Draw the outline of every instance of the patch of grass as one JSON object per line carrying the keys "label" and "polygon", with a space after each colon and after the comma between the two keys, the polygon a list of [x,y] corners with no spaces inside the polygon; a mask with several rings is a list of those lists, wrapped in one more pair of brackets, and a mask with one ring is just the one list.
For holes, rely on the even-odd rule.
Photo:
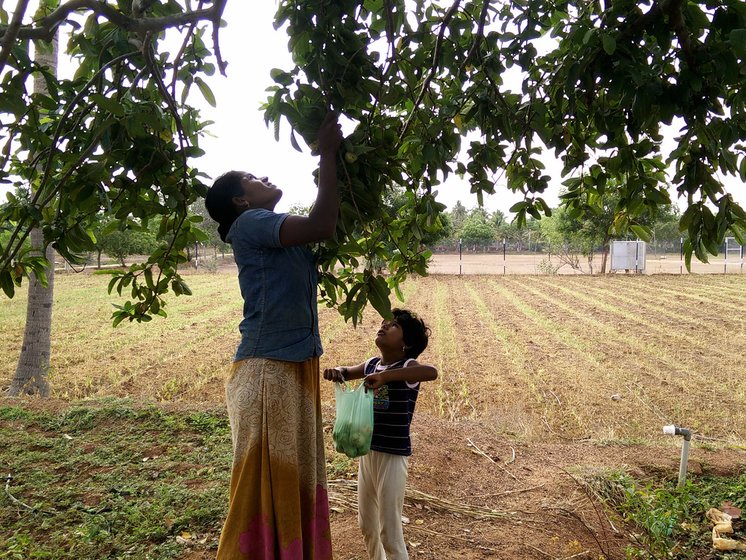
{"label": "patch of grass", "polygon": [[27,420],[32,417],[32,413],[26,410],[21,407],[4,407],[0,409],[0,420],[10,421],[21,420]]}
{"label": "patch of grass", "polygon": [[201,412],[169,412],[153,407],[137,407],[126,401],[108,401],[79,405],[57,412],[27,410],[21,407],[0,406],[0,437],[4,443],[0,455],[9,493],[0,494],[0,559],[55,559],[146,558],[157,560],[184,557],[190,551],[203,551],[206,556],[213,555],[227,504],[232,451],[228,421],[224,415]]}
{"label": "patch of grass", "polygon": [[[711,536],[712,524],[705,516],[705,512],[711,508],[720,508],[723,501],[729,501],[739,508],[746,510],[746,471],[737,476],[729,477],[705,476],[691,477],[679,489],[675,480],[657,481],[638,481],[622,471],[594,476],[589,485],[626,522],[634,527],[632,535],[635,543],[627,548],[627,559],[650,559],[669,558],[698,560],[721,557],[713,555]],[[734,524],[735,533],[732,537],[739,540],[746,540],[746,527],[741,520],[739,525]],[[730,552],[728,556],[729,560],[746,560],[746,553]]]}
{"label": "patch of grass", "polygon": [[357,475],[358,465],[357,461],[348,457],[341,453],[327,450],[326,456],[327,458],[327,475],[329,479],[347,479],[355,477]]}

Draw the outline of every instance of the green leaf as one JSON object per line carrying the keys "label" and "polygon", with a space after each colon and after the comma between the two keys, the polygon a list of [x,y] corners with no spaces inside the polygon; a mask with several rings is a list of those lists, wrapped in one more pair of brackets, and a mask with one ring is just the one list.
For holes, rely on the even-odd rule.
{"label": "green leaf", "polygon": [[123,320],[130,317],[130,316],[127,312],[123,311],[117,311],[112,314],[113,321],[112,323],[112,327],[116,328]]}
{"label": "green leaf", "polygon": [[0,272],[0,286],[9,299],[14,297],[15,286],[9,269],[2,269]]}
{"label": "green leaf", "polygon": [[208,85],[199,77],[195,77],[195,82],[203,96],[210,106],[216,107],[216,100],[214,95],[212,91]]}
{"label": "green leaf", "polygon": [[302,153],[302,150],[299,145],[295,136],[294,131],[291,131],[290,137],[290,141],[293,148],[297,151]]}
{"label": "green leaf", "polygon": [[284,86],[290,86],[293,82],[293,78],[291,74],[280,69],[274,68],[270,70],[270,77],[277,83]]}
{"label": "green leaf", "polygon": [[631,225],[630,228],[635,234],[638,238],[644,241],[649,242],[652,238],[652,232],[650,228],[646,226],[638,225]]}
{"label": "green leaf", "polygon": [[736,29],[731,31],[729,35],[729,40],[734,50],[739,57],[746,57],[746,29],[742,28],[740,29]]}
{"label": "green leaf", "polygon": [[616,49],[616,41],[614,37],[605,33],[602,38],[602,42],[604,51],[609,55],[613,55]]}
{"label": "green leaf", "polygon": [[690,239],[686,239],[684,243],[683,248],[685,263],[688,272],[691,272],[692,245]]}
{"label": "green leaf", "polygon": [[683,231],[687,230],[694,221],[695,217],[700,218],[700,211],[698,205],[692,205],[684,212],[680,220],[680,230]]}
{"label": "green leaf", "polygon": [[368,299],[372,305],[384,319],[390,319],[392,316],[390,298],[390,290],[384,277],[380,276],[372,276],[369,283]]}
{"label": "green leaf", "polygon": [[115,100],[106,97],[100,94],[92,94],[91,98],[99,107],[117,117],[123,117],[126,113],[122,104]]}

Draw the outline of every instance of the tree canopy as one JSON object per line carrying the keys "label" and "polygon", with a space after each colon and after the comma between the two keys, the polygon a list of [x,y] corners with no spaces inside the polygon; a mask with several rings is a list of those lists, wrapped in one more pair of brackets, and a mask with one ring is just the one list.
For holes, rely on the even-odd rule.
{"label": "tree canopy", "polygon": [[[614,229],[649,236],[648,218],[671,203],[665,170],[673,168],[672,184],[682,201],[681,228],[687,231],[686,259],[714,254],[728,229],[743,243],[746,214],[723,189],[724,176],[746,177],[746,4],[741,0],[558,1],[424,0],[311,0],[303,2],[280,0],[275,25],[286,30],[294,67],[275,69],[264,116],[277,135],[288,134],[297,149],[315,149],[315,132],[328,107],[341,112],[357,125],[345,141],[339,168],[342,204],[336,239],[318,248],[325,296],[330,304],[343,304],[346,316],[356,318],[368,300],[385,315],[390,291],[409,273],[425,273],[428,255],[420,241],[436,226],[443,207],[435,198],[437,188],[452,172],[466,176],[478,197],[494,193],[498,180],[525,198],[512,208],[518,225],[551,212],[542,196],[551,179],[545,169],[548,158],[560,158],[565,176],[563,202],[571,220],[597,210],[608,191],[618,200],[613,210]],[[21,19],[27,2],[20,1],[12,18],[0,7],[0,109],[4,147],[0,179],[15,176],[32,189],[1,206],[2,223],[13,223],[11,239],[0,248],[0,283],[7,294],[41,261],[23,257],[22,243],[30,225],[40,224],[46,240],[70,261],[93,245],[87,218],[103,209],[117,220],[159,220],[162,245],[145,264],[112,278],[112,287],[130,289],[134,302],[121,307],[117,320],[145,318],[162,311],[162,294],[189,290],[177,274],[185,246],[201,236],[186,207],[205,192],[202,176],[191,159],[200,156],[199,137],[206,126],[184,93],[195,85],[213,103],[207,81],[216,68],[224,68],[217,35],[225,1],[201,2],[197,10],[174,0],[68,1],[46,0],[33,23]],[[55,79],[28,57],[29,40],[42,49],[53,31],[63,23],[71,30],[67,50],[80,64],[74,79]],[[382,201],[396,184],[412,193],[396,214],[389,213]],[[26,77],[41,72],[50,84],[48,96],[27,92]],[[166,29],[183,37],[179,48],[170,53],[162,43]],[[389,269],[386,278],[361,265],[385,257]],[[663,145],[666,124],[677,130],[672,150]]]}
{"label": "tree canopy", "polygon": [[[3,148],[0,163],[0,182],[14,181],[18,188],[0,208],[0,220],[11,236],[0,248],[0,287],[11,297],[24,276],[33,271],[43,278],[45,260],[25,250],[23,243],[34,226],[42,229],[45,242],[71,263],[77,263],[97,245],[94,230],[103,212],[110,219],[107,233],[157,223],[159,245],[147,262],[116,273],[109,289],[128,289],[134,302],[125,302],[115,314],[115,323],[125,319],[147,320],[154,314],[163,314],[163,294],[170,290],[178,294],[189,291],[178,273],[178,265],[184,261],[184,247],[205,237],[194,225],[202,218],[188,215],[188,206],[206,191],[202,176],[189,160],[200,156],[199,138],[207,124],[200,119],[198,110],[186,103],[188,92],[194,85],[211,104],[215,101],[205,79],[224,64],[217,48],[217,35],[224,1],[205,9],[187,10],[177,2],[122,0],[118,2],[41,0],[38,12],[27,22],[28,1],[18,2],[12,20],[0,6],[0,113]],[[64,49],[78,67],[71,78],[60,78],[28,54],[31,41],[37,50],[46,50],[61,26],[70,36]],[[27,78],[41,75],[47,82],[46,92],[29,91]],[[170,52],[162,46],[167,29],[175,46]],[[213,51],[202,40],[212,25]]]}

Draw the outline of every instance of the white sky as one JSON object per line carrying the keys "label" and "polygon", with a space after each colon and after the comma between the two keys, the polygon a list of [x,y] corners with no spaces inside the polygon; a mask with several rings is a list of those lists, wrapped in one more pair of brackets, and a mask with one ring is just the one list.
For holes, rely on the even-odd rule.
{"label": "white sky", "polygon": [[[247,170],[257,175],[266,175],[283,190],[284,196],[276,209],[284,211],[294,204],[309,205],[315,198],[316,191],[311,174],[318,161],[308,153],[299,153],[290,145],[288,124],[282,123],[279,142],[275,142],[273,131],[264,124],[263,113],[259,108],[268,95],[265,89],[273,83],[269,75],[271,68],[289,69],[293,67],[287,48],[287,36],[283,30],[275,31],[272,24],[277,2],[245,2],[233,0],[228,2],[224,15],[227,26],[221,29],[220,40],[223,57],[228,63],[227,76],[216,74],[207,80],[217,99],[217,107],[213,108],[203,101],[198,89],[193,86],[190,96],[191,104],[202,107],[204,118],[215,121],[210,130],[213,136],[204,138],[200,144],[207,154],[193,163],[214,178],[231,169]],[[451,208],[459,199],[468,209],[477,206],[476,196],[471,194],[468,182],[450,174],[446,183],[438,186],[438,200]],[[560,173],[561,166],[549,151],[541,158],[553,180],[543,196],[550,206],[557,206],[561,180]],[[496,185],[496,195],[485,195],[484,202],[488,211],[498,209],[507,214],[510,206],[521,198],[510,192],[504,183]],[[726,187],[740,203],[746,204],[746,188],[739,180],[728,177]],[[673,147],[673,131],[667,147]],[[307,148],[299,138],[302,149]],[[671,197],[677,202],[674,192]]]}

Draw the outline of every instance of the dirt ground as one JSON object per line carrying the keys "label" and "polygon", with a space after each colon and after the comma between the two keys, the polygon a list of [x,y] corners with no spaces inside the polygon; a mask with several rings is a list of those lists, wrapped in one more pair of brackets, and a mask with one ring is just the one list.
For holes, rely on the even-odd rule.
{"label": "dirt ground", "polygon": [[[413,426],[414,453],[411,459],[407,498],[404,513],[410,522],[404,527],[411,558],[440,560],[489,558],[502,560],[591,558],[623,559],[625,546],[630,542],[629,532],[618,519],[610,519],[597,500],[587,494],[579,480],[599,470],[622,468],[637,477],[677,477],[680,451],[678,447],[654,447],[642,445],[601,445],[587,441],[525,443],[500,438],[486,425],[468,422],[451,423],[425,414],[417,415]],[[331,514],[335,558],[341,560],[362,560],[367,558],[353,508],[341,509]],[[694,444],[688,469],[694,473],[726,474],[742,469],[746,463],[746,453],[732,450],[723,451],[705,450]],[[351,492],[340,492],[332,480],[330,496],[333,508],[341,497],[355,497]]]}

